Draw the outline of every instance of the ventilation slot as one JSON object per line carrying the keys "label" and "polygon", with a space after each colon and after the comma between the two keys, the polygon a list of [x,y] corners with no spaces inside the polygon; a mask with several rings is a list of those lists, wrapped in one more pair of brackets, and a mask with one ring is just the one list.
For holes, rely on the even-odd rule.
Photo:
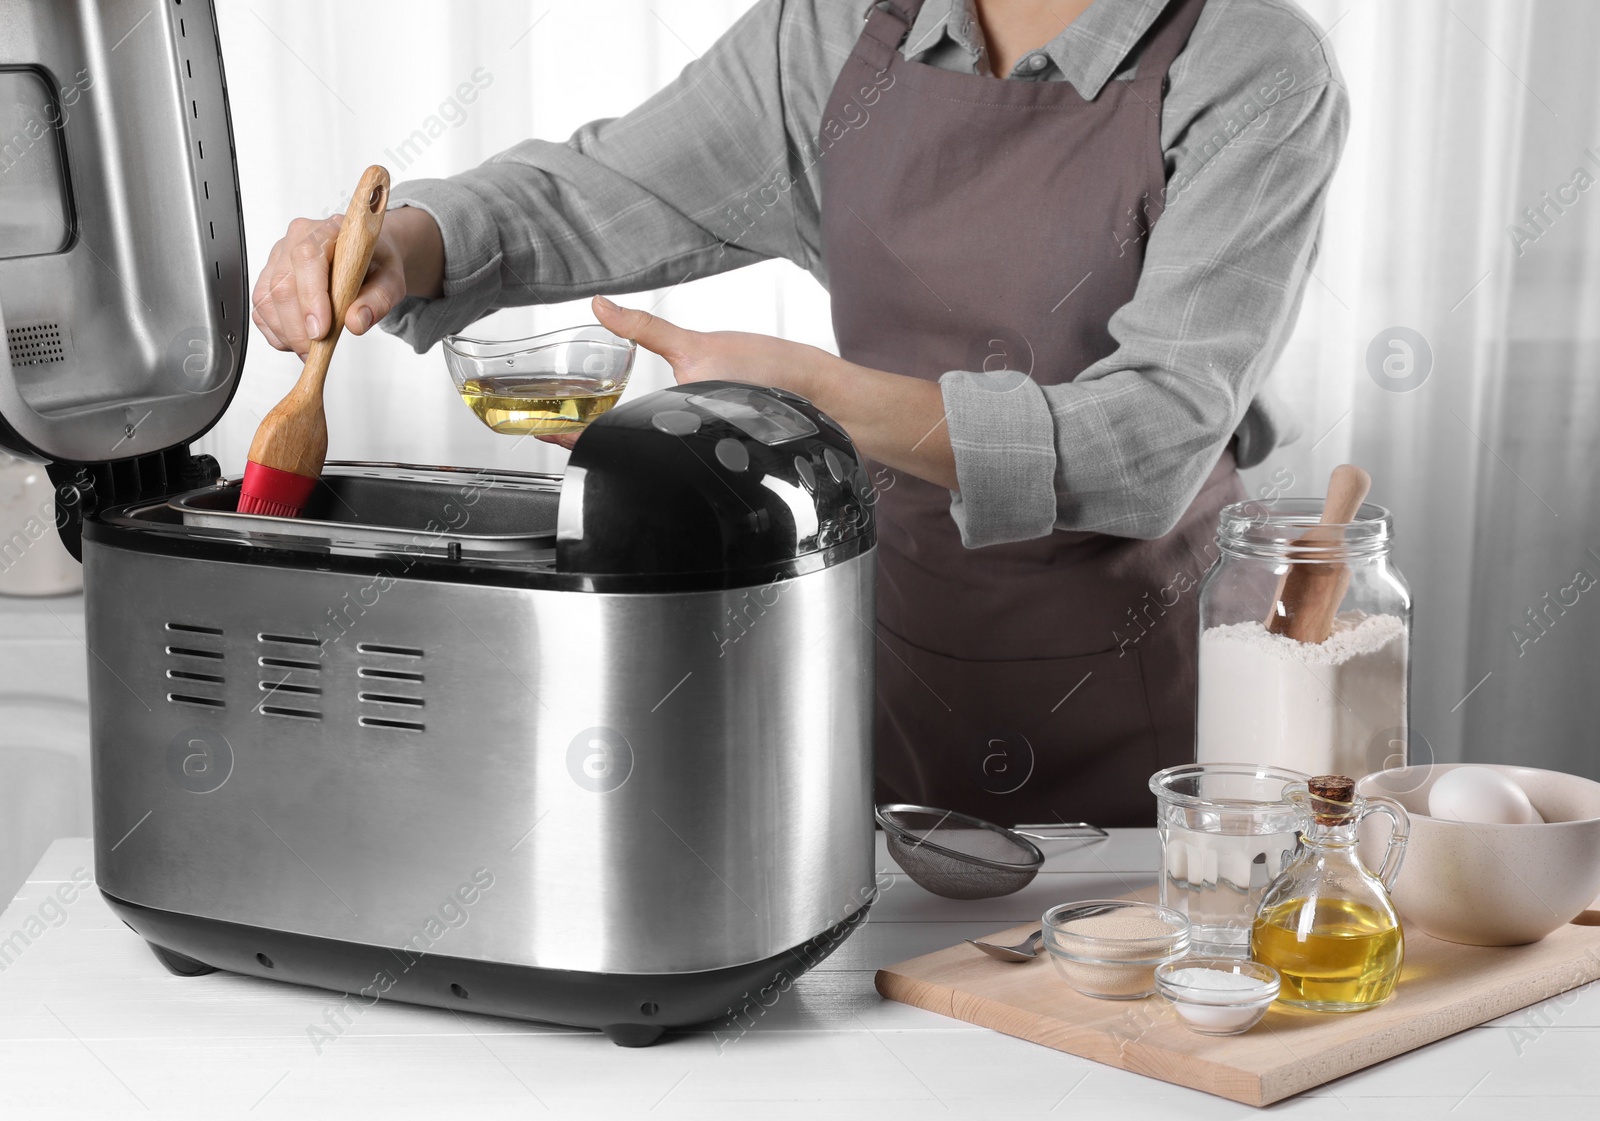
{"label": "ventilation slot", "polygon": [[176,680],[220,685],[225,682],[225,678],[220,675],[168,669],[165,676],[170,680]]}
{"label": "ventilation slot", "polygon": [[[357,695],[363,714],[358,717],[360,727],[423,733],[426,725],[415,718],[426,703],[423,697],[409,694],[407,685],[420,686],[425,675],[411,668],[401,669],[364,665],[357,668],[358,678],[387,685],[384,691],[359,691]],[[386,665],[395,665],[397,659],[406,659],[401,665],[413,665],[424,657],[424,650],[414,647],[375,643],[358,643],[357,650],[361,655],[371,658],[389,659]]]}
{"label": "ventilation slot", "polygon": [[211,708],[226,708],[225,700],[177,693],[167,693],[166,698],[170,703]]}
{"label": "ventilation slot", "polygon": [[370,728],[380,728],[413,732],[425,732],[425,725],[419,722],[408,721],[385,718],[363,716],[359,718],[360,726]]}
{"label": "ventilation slot", "polygon": [[320,687],[281,683],[276,684],[267,682],[260,682],[260,689],[269,694],[280,693],[313,696],[320,696],[322,692]]}
{"label": "ventilation slot", "polygon": [[15,367],[22,367],[47,364],[64,361],[66,354],[59,323],[44,323],[35,325],[10,328],[5,332],[11,364]]}
{"label": "ventilation slot", "polygon": [[[290,657],[263,654],[256,659],[258,664],[269,676],[258,681],[259,690],[264,695],[258,711],[267,716],[321,721],[322,714],[316,706],[323,691],[320,683],[323,665],[304,656]],[[313,637],[267,633],[257,633],[258,645],[267,649],[285,646],[294,648],[293,652],[321,657],[322,640]]]}
{"label": "ventilation slot", "polygon": [[222,660],[224,656],[223,652],[187,647],[166,646],[165,651],[169,656],[175,656],[215,660]]}
{"label": "ventilation slot", "polygon": [[322,639],[313,637],[293,636],[262,633],[257,636],[260,643],[270,643],[294,645],[299,646],[322,647]]}
{"label": "ventilation slot", "polygon": [[271,705],[262,705],[259,711],[268,716],[292,718],[321,721],[321,712]]}
{"label": "ventilation slot", "polygon": [[422,698],[362,692],[358,696],[361,703],[396,705],[422,708],[426,704]]}
{"label": "ventilation slot", "polygon": [[[233,229],[237,221],[237,185],[230,200],[227,187],[231,179],[230,168],[208,165],[205,143],[201,133],[217,131],[218,114],[208,111],[204,116],[200,113],[196,87],[195,66],[197,59],[203,68],[208,66],[207,55],[216,49],[215,31],[208,37],[199,26],[193,44],[187,38],[187,16],[178,18],[179,36],[175,41],[182,63],[182,85],[191,105],[191,123],[187,122],[197,155],[192,171],[196,197],[209,230],[213,254],[212,269],[216,276],[219,291],[223,290],[221,260],[227,253],[224,243],[219,243],[216,231],[218,221],[222,222],[225,231]],[[221,322],[230,319],[229,300],[218,298],[217,304]],[[210,178],[219,178],[219,189],[214,193],[210,188]],[[225,337],[230,348],[236,339],[231,330]],[[181,0],[174,0],[174,6],[181,12]],[[224,86],[222,105],[226,107],[226,90]],[[204,88],[201,94],[210,94],[210,88]]]}
{"label": "ventilation slot", "polygon": [[226,655],[219,645],[224,633],[221,629],[197,624],[168,622],[163,625],[163,632],[186,645],[161,645],[170,662],[163,670],[165,678],[175,691],[164,694],[168,703],[213,709],[225,708],[223,663]]}
{"label": "ventilation slot", "polygon": [[364,667],[360,667],[357,672],[360,678],[413,682],[420,683],[424,681],[424,675],[420,673]]}
{"label": "ventilation slot", "polygon": [[400,657],[419,659],[425,655],[423,650],[415,648],[367,643],[357,643],[358,652],[364,654],[390,655]]}

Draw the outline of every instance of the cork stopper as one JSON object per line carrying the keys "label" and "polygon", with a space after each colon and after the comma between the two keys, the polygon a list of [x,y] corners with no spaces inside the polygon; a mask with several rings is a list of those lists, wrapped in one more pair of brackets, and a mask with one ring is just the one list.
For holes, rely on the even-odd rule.
{"label": "cork stopper", "polygon": [[1315,822],[1325,825],[1339,825],[1348,821],[1354,808],[1354,779],[1339,775],[1323,775],[1311,778],[1307,784],[1310,795],[1310,806]]}

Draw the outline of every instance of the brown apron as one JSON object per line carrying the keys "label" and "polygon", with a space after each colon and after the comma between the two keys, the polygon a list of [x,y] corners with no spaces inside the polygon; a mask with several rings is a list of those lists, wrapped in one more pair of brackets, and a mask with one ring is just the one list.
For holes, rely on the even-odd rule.
{"label": "brown apron", "polygon": [[[823,235],[836,337],[843,357],[866,366],[934,380],[947,370],[1019,370],[1044,385],[1066,382],[1116,348],[1107,321],[1136,293],[1146,235],[1158,216],[1166,182],[1159,114],[1167,70],[1189,36],[1205,0],[1172,0],[1145,40],[1135,80],[1110,80],[1091,102],[1066,81],[1030,82],[956,73],[908,61],[898,53],[923,0],[896,0],[873,11],[830,97],[823,124]],[[877,772],[879,800],[931,804],[1003,822],[1085,820],[1105,825],[1148,825],[1153,821],[1152,772],[1193,758],[1198,582],[1209,562],[1219,510],[1244,494],[1228,449],[1175,531],[1152,541],[1060,530],[1038,539],[971,549],[962,546],[944,487],[874,466],[879,523]]]}

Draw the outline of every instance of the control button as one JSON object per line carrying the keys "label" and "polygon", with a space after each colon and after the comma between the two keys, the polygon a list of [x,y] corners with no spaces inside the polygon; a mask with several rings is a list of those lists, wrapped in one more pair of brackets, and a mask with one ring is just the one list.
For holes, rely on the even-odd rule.
{"label": "control button", "polygon": [[742,473],[749,468],[749,452],[740,440],[726,436],[715,445],[715,456],[725,469],[735,473]]}
{"label": "control button", "polygon": [[850,484],[852,493],[863,500],[872,493],[871,485],[864,469],[857,463],[851,473]]}
{"label": "control button", "polygon": [[797,455],[794,460],[795,469],[807,489],[815,493],[817,485],[816,475],[813,467],[809,460]]}
{"label": "control button", "polygon": [[652,418],[652,425],[660,431],[673,436],[683,437],[695,433],[701,426],[701,418],[698,414],[684,410],[673,409],[656,412]]}
{"label": "control button", "polygon": [[837,483],[844,484],[849,476],[848,467],[841,457],[831,448],[826,448],[824,452],[824,460],[829,472]]}

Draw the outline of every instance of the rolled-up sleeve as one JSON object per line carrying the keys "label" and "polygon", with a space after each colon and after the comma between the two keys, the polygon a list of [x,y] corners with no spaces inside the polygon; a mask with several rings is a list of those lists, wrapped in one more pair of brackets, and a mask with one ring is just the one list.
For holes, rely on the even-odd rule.
{"label": "rolled-up sleeve", "polygon": [[418,206],[435,218],[443,236],[447,265],[440,299],[406,298],[381,324],[420,351],[498,307],[651,289],[721,272],[767,258],[803,256],[787,192],[756,222],[741,221],[729,204],[751,188],[781,178],[790,160],[780,59],[780,0],[762,0],[672,83],[626,116],[586,124],[565,143],[527,140],[456,177],[398,183],[391,192],[392,205]]}
{"label": "rolled-up sleeve", "polygon": [[[1303,298],[1329,186],[1348,128],[1348,102],[1343,87],[1332,74],[1290,91],[1217,149],[1192,137],[1169,150],[1166,209],[1152,229],[1136,294],[1108,322],[1116,350],[1066,383],[1042,386],[1019,374],[952,371],[940,378],[960,489],[952,494],[952,514],[968,547],[1042,536],[1058,528],[1141,538],[1162,537],[1180,520],[1229,440],[1237,436],[1240,465],[1259,463],[1293,424],[1262,387],[1283,349]],[[1195,131],[1212,125],[1200,116]]]}

